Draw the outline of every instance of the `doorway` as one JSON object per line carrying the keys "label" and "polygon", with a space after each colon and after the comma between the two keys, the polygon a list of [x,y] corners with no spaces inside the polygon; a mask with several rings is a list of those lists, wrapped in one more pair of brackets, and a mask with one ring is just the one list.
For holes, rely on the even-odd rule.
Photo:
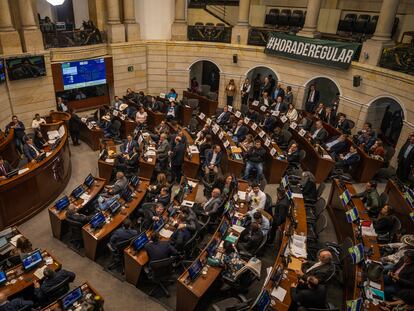
{"label": "doorway", "polygon": [[[211,92],[218,93],[220,81],[220,70],[217,65],[210,61],[205,60],[201,60],[193,64],[190,68],[190,80],[195,78],[199,86],[199,93],[206,93]],[[190,89],[191,87],[191,81],[190,83]],[[202,95],[208,95],[207,93]]]}
{"label": "doorway", "polygon": [[318,77],[309,81],[306,85],[304,100],[304,105],[307,101],[309,96],[310,85],[315,85],[315,89],[319,92],[319,103],[323,103],[328,107],[332,107],[336,110],[338,109],[340,92],[338,86],[334,81],[329,78],[325,77]]}

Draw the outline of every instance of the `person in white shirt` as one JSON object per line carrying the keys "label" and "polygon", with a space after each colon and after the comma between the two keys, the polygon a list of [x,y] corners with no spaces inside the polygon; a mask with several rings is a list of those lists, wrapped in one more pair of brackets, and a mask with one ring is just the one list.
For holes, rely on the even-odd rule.
{"label": "person in white shirt", "polygon": [[68,108],[66,104],[63,101],[61,97],[57,97],[57,107],[58,111],[67,112],[68,112]]}
{"label": "person in white shirt", "polygon": [[289,104],[288,111],[287,110],[286,116],[289,120],[291,122],[296,122],[298,118],[298,113],[293,104]]}
{"label": "person in white shirt", "polygon": [[241,90],[242,105],[247,105],[248,103],[249,94],[251,89],[251,85],[249,81],[249,79],[245,79],[244,83],[241,86],[240,92]]}
{"label": "person in white shirt", "polygon": [[120,105],[123,104],[123,103],[118,96],[114,96],[114,103],[113,105],[114,109],[119,110],[120,110]]}
{"label": "person in white shirt", "polygon": [[251,190],[249,190],[246,196],[246,201],[251,203],[250,204],[250,209],[253,211],[259,208],[264,210],[266,202],[266,196],[264,192],[260,190],[260,188],[258,184],[257,183],[253,183],[251,187]]}
{"label": "person in white shirt", "polygon": [[38,130],[40,128],[40,124],[46,124],[46,123],[45,119],[41,118],[39,114],[35,114],[35,118],[33,119],[31,127],[33,128],[31,129]]}
{"label": "person in white shirt", "polygon": [[136,123],[138,123],[138,125],[141,125],[146,123],[148,114],[147,113],[144,108],[145,107],[140,107],[136,114],[135,119]]}

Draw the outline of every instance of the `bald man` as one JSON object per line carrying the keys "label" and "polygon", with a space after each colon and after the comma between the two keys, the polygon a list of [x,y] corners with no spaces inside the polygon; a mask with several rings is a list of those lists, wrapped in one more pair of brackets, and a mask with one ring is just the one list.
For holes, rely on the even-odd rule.
{"label": "bald man", "polygon": [[214,188],[211,193],[211,197],[205,202],[200,204],[196,204],[194,207],[196,214],[201,215],[214,215],[217,213],[220,206],[222,202],[221,195],[221,190],[217,188]]}
{"label": "bald man", "polygon": [[325,284],[331,277],[334,272],[334,266],[332,262],[332,253],[328,250],[321,250],[319,254],[317,262],[307,262],[305,261],[302,265],[302,271],[295,271],[300,280],[305,281],[310,276],[314,276],[318,279],[320,284]]}
{"label": "bald man", "polygon": [[[33,306],[33,302],[28,300],[25,300],[21,298],[15,298],[9,301],[4,293],[0,293],[0,311],[17,311],[23,308],[24,307],[29,307]],[[27,309],[30,310],[30,308]]]}
{"label": "bald man", "polygon": [[123,172],[120,171],[116,173],[116,179],[115,183],[111,186],[104,186],[108,189],[108,193],[112,195],[120,194],[127,186],[128,184],[128,180],[125,176]]}

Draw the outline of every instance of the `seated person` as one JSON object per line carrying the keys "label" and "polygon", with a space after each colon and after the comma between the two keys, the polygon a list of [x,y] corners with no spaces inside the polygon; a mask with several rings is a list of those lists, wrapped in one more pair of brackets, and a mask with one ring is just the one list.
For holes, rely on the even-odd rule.
{"label": "seated person", "polygon": [[148,200],[146,201],[152,201],[155,197],[157,195],[162,191],[160,190],[164,187],[168,187],[166,188],[170,189],[170,185],[168,182],[167,177],[165,173],[158,173],[156,178],[155,183],[152,184],[148,186],[147,190],[147,194]]}
{"label": "seated person", "polygon": [[125,94],[124,99],[129,100],[127,101],[131,101],[135,103],[138,103],[138,94],[134,92],[131,88],[127,88],[126,92],[126,96]]}
{"label": "seated person", "polygon": [[346,119],[346,115],[342,113],[339,114],[339,119],[335,126],[335,127],[343,133],[346,134],[350,134],[350,124],[348,120]]}
{"label": "seated person", "polygon": [[196,213],[190,207],[186,206],[181,206],[180,208],[180,212],[184,215],[185,219],[185,227],[193,234],[198,230],[200,229],[200,225],[198,221]]}
{"label": "seated person", "polygon": [[179,214],[177,218],[177,220],[176,229],[172,235],[171,234],[170,241],[171,245],[175,247],[176,250],[180,252],[184,250],[184,247],[187,242],[191,239],[192,235],[189,229],[187,228],[186,223],[185,215],[183,214]]}
{"label": "seated person", "polygon": [[124,103],[123,102],[119,97],[120,96],[114,96],[113,108],[117,110],[120,110],[120,106]]}
{"label": "seated person", "polygon": [[44,139],[41,131],[40,130],[36,130],[34,133],[34,144],[37,149],[40,150],[47,146],[48,146],[48,144],[45,139]]}
{"label": "seated person", "polygon": [[254,142],[253,135],[249,134],[247,134],[245,139],[240,143],[240,147],[245,151],[243,152],[247,152],[254,146]]}
{"label": "seated person", "polygon": [[323,124],[323,123],[321,120],[317,120],[315,124],[315,129],[312,133],[308,133],[308,138],[310,138],[312,142],[317,144],[321,145],[324,143],[328,136],[328,132],[324,129]]}
{"label": "seated person", "polygon": [[414,289],[414,250],[409,250],[405,252],[405,253],[403,258],[395,265],[391,271],[384,275],[384,288],[385,300],[390,301],[394,295],[398,294],[401,290],[410,289]]}
{"label": "seated person", "polygon": [[165,259],[173,256],[177,256],[178,254],[177,250],[171,245],[169,241],[160,241],[160,237],[158,232],[154,231],[151,235],[151,241],[145,245],[145,249],[148,255],[149,259],[150,262]]}
{"label": "seated person", "polygon": [[370,155],[381,156],[379,157],[384,158],[385,156],[385,149],[384,149],[382,140],[378,139],[375,142],[368,151]]}
{"label": "seated person", "polygon": [[84,225],[88,223],[90,221],[93,216],[88,216],[81,213],[79,213],[77,208],[74,204],[70,204],[66,212],[66,218],[70,220],[78,222]]}
{"label": "seated person", "polygon": [[41,118],[39,114],[35,114],[35,118],[33,119],[32,124],[31,126],[33,130],[40,130],[40,125],[42,124],[46,124],[46,123],[45,119]]}
{"label": "seated person", "polygon": [[301,112],[299,115],[298,120],[299,120],[298,124],[298,128],[301,129],[305,129],[303,130],[309,131],[312,125],[312,120],[308,119],[305,114]]}
{"label": "seated person", "polygon": [[158,202],[162,204],[166,207],[170,202],[171,200],[171,196],[169,192],[169,188],[167,187],[162,187],[159,194],[157,195],[156,196],[154,200],[156,202]]}
{"label": "seated person", "polygon": [[291,294],[292,302],[290,310],[298,310],[298,306],[306,308],[311,308],[326,309],[326,301],[327,289],[325,285],[319,284],[319,280],[314,276],[310,276],[305,280],[301,279],[298,284],[293,284],[291,290]]}
{"label": "seated person", "polygon": [[233,141],[237,143],[238,142],[242,142],[245,138],[249,131],[247,127],[244,124],[244,122],[241,118],[233,128]]}
{"label": "seated person", "polygon": [[35,163],[37,158],[43,153],[43,151],[37,148],[34,144],[32,138],[28,137],[26,137],[25,142],[26,142],[23,148],[24,153],[29,163],[30,162]]}
{"label": "seated person", "polygon": [[205,139],[199,146],[199,151],[200,155],[204,155],[207,149],[211,149],[213,146],[213,140],[211,135],[209,134],[208,133],[205,137]]}
{"label": "seated person", "polygon": [[53,288],[58,284],[59,284],[63,281],[68,278],[69,282],[73,282],[76,276],[75,273],[62,269],[58,271],[53,271],[50,267],[46,267],[43,271],[44,278],[41,284],[36,280],[33,280],[34,286],[34,293],[36,297],[40,300],[44,299],[46,294]]}
{"label": "seated person", "polygon": [[134,147],[138,147],[138,143],[137,142],[133,140],[133,138],[131,134],[129,134],[128,133],[127,138],[124,142],[120,147],[120,150],[123,155],[132,153]]}
{"label": "seated person", "polygon": [[5,293],[0,293],[0,311],[17,311],[21,310],[25,307],[29,309],[26,310],[32,310],[33,302],[34,301],[26,300],[22,299],[24,298],[16,298],[9,300],[8,299]]}
{"label": "seated person", "polygon": [[232,243],[228,241],[224,241],[223,246],[224,251],[223,253],[222,262],[224,266],[223,272],[222,272],[224,276],[234,279],[237,273],[245,264],[245,262],[241,259],[239,254],[237,250]]}
{"label": "seated person", "polygon": [[363,133],[358,141],[357,140],[358,146],[361,146],[364,150],[364,151],[368,152],[375,143],[376,140],[371,131],[370,131]]}
{"label": "seated person", "polygon": [[347,136],[346,134],[343,134],[330,141],[325,144],[326,148],[326,149],[334,159],[337,159],[339,155],[340,154],[346,151],[348,145],[346,140]]}
{"label": "seated person", "polygon": [[176,92],[174,88],[171,88],[169,93],[165,96],[168,100],[172,101],[176,101],[178,97],[178,94]]}
{"label": "seated person", "polygon": [[414,304],[414,289],[404,289],[399,291],[399,292],[395,294],[395,298],[397,298],[398,299],[391,302],[385,302],[385,304],[388,309],[385,310],[410,310]]}
{"label": "seated person", "polygon": [[272,111],[281,111],[279,112],[284,113],[286,112],[288,108],[286,104],[283,101],[283,100],[282,96],[277,96],[276,100],[272,103],[271,108]]}
{"label": "seated person", "polygon": [[286,116],[290,122],[296,122],[298,119],[298,113],[293,104],[289,104],[288,109],[286,113]]}
{"label": "seated person", "polygon": [[216,123],[221,126],[228,124],[230,120],[230,115],[231,115],[229,111],[227,106],[224,106],[223,108],[223,112],[222,112],[218,115],[216,119]]}
{"label": "seated person", "polygon": [[246,117],[250,119],[253,122],[257,122],[259,118],[259,116],[257,112],[253,109],[249,108],[247,114],[246,112]]}
{"label": "seated person", "polygon": [[199,215],[211,215],[215,216],[217,214],[218,210],[221,205],[222,201],[221,194],[221,190],[217,188],[214,188],[211,193],[211,197],[206,201],[203,203],[196,203],[194,206],[194,211]]}
{"label": "seated person", "polygon": [[268,112],[266,112],[264,121],[263,121],[262,125],[263,129],[267,132],[273,132],[277,124],[277,119],[272,115]]}
{"label": "seated person", "polygon": [[334,126],[336,121],[336,115],[334,110],[330,107],[326,107],[325,111],[325,115],[323,119],[322,120],[330,125]]}
{"label": "seated person", "polygon": [[256,138],[254,147],[249,150],[245,155],[244,159],[246,163],[246,166],[243,178],[244,180],[248,180],[251,174],[254,169],[256,170],[256,174],[255,179],[257,183],[261,180],[263,173],[263,164],[265,160],[266,154],[266,150],[262,147],[262,143],[261,140],[257,139]]}
{"label": "seated person", "polygon": [[143,106],[141,106],[136,113],[135,118],[135,122],[136,122],[138,127],[142,128],[142,126],[146,124],[148,115]]}
{"label": "seated person", "polygon": [[326,112],[325,111],[325,105],[323,103],[319,103],[317,108],[315,109],[314,116],[319,119],[324,120]]}
{"label": "seated person", "polygon": [[255,211],[256,209],[260,209],[264,210],[266,203],[266,195],[260,188],[258,183],[254,182],[247,190],[246,193],[246,202],[250,202],[250,210]]}
{"label": "seated person", "polygon": [[118,244],[126,241],[129,240],[138,234],[137,230],[133,229],[131,220],[127,217],[123,222],[121,227],[115,230],[111,235],[109,243],[113,249],[116,249]]}
{"label": "seated person", "polygon": [[317,189],[315,181],[315,176],[309,171],[303,171],[302,174],[300,184],[302,190],[302,194],[305,200],[317,201]]}
{"label": "seated person", "polygon": [[263,96],[261,97],[259,102],[260,106],[261,106],[265,105],[263,106],[269,107],[271,104],[271,98],[269,96],[268,92],[263,92]]}
{"label": "seated person", "polygon": [[263,215],[260,211],[256,210],[252,210],[248,212],[246,216],[247,218],[247,223],[251,222],[252,223],[258,223],[263,234],[266,238],[270,228],[270,222],[268,218]]}
{"label": "seated person", "polygon": [[299,146],[295,143],[293,143],[289,148],[286,155],[287,160],[290,166],[291,165],[295,165],[293,166],[299,165],[300,159],[300,153],[298,147]]}
{"label": "seated person", "polygon": [[7,174],[12,171],[12,168],[10,164],[5,160],[4,160],[2,156],[0,156],[0,180],[5,179],[6,179]]}
{"label": "seated person", "polygon": [[350,169],[353,165],[358,163],[360,159],[357,149],[355,146],[351,145],[348,153],[344,155],[340,153],[338,161],[335,163],[335,167],[338,168],[342,169],[345,171],[349,171]]}
{"label": "seated person", "polygon": [[165,210],[165,208],[163,204],[159,202],[154,206],[152,203],[144,204],[138,212],[137,214],[142,217],[142,219],[137,221],[141,222],[141,228],[144,232],[145,231],[151,228],[151,226],[161,218]]}
{"label": "seated person", "polygon": [[117,170],[121,170],[121,171],[133,173],[137,172],[139,165],[140,156],[139,155],[139,149],[137,145],[132,148],[132,152],[123,154],[123,156],[117,157],[117,161],[116,166]]}
{"label": "seated person", "polygon": [[284,224],[286,220],[288,214],[290,203],[290,201],[286,193],[285,189],[281,188],[277,188],[277,202],[274,209],[271,230],[270,229],[269,242],[272,244],[276,236],[276,233],[280,226]]}
{"label": "seated person", "polygon": [[328,250],[321,250],[319,253],[317,262],[304,261],[301,271],[297,270],[295,271],[298,277],[303,280],[307,280],[308,276],[313,276],[318,279],[320,284],[325,284],[332,276],[334,272],[334,266],[332,262],[332,253]]}
{"label": "seated person", "polygon": [[365,122],[367,123],[364,123],[362,130],[358,131],[356,136],[354,137],[357,139],[358,143],[358,145],[363,143],[367,136],[366,134],[369,133],[373,134],[371,135],[370,135],[374,141],[377,137],[377,136],[376,132],[372,129],[372,124],[369,122]]}
{"label": "seated person", "polygon": [[172,101],[167,108],[166,116],[166,120],[169,121],[176,120],[178,117],[178,105],[177,107],[174,101]]}
{"label": "seated person", "polygon": [[241,234],[238,241],[237,246],[238,250],[242,252],[250,253],[251,254],[255,254],[255,253],[265,237],[264,236],[262,231],[260,228],[260,224],[256,222],[252,222],[249,227],[244,230]]}
{"label": "seated person", "polygon": [[123,172],[120,171],[116,173],[116,180],[114,184],[112,185],[106,185],[105,188],[109,194],[113,195],[120,194],[128,185],[128,180],[125,176]]}
{"label": "seated person", "polygon": [[[399,260],[403,258],[404,255],[407,250],[413,250],[414,248],[414,235],[410,234],[406,234],[401,237],[400,242],[382,245],[383,248],[386,248],[391,249],[391,253],[388,253],[388,255],[382,257],[381,260],[384,265],[385,265],[384,270],[387,269],[389,270],[393,268],[393,267]],[[382,248],[381,251],[383,250]]]}
{"label": "seated person", "polygon": [[197,133],[196,138],[194,142],[194,146],[195,145],[199,147],[204,143],[205,143],[206,139],[206,135],[202,130]]}
{"label": "seated person", "polygon": [[16,243],[16,247],[10,252],[10,257],[16,256],[20,256],[20,260],[21,260],[31,253],[32,252],[33,252],[32,244],[26,237],[22,236],[21,236],[17,239]]}
{"label": "seated person", "polygon": [[151,96],[151,99],[149,103],[147,108],[152,111],[155,112],[161,112],[162,110],[162,103],[157,101],[156,98],[157,97]]}
{"label": "seated person", "polygon": [[212,171],[216,174],[220,171],[221,161],[223,153],[222,154],[220,145],[216,145],[213,147],[214,148],[207,151],[204,166],[204,171],[206,175],[210,174],[211,170]]}
{"label": "seated person", "polygon": [[373,180],[369,181],[371,182],[366,183],[366,186],[365,191],[356,194],[351,197],[356,198],[361,198],[362,202],[364,203],[370,217],[376,218],[378,215],[380,211],[381,207],[381,203],[379,194],[377,190],[377,182]]}
{"label": "seated person", "polygon": [[394,209],[390,205],[386,204],[381,208],[379,215],[379,216],[374,222],[374,228],[377,234],[385,234],[393,229],[395,220],[393,216],[392,216],[394,213]]}
{"label": "seated person", "polygon": [[280,147],[282,146],[282,147],[289,144],[289,141],[286,140],[285,130],[286,132],[286,130],[279,126],[276,126],[273,131],[272,136],[273,141]]}
{"label": "seated person", "polygon": [[107,210],[112,203],[120,199],[120,194],[118,194],[111,196],[106,195],[108,194],[103,194],[98,197],[96,209],[98,211],[103,211]]}

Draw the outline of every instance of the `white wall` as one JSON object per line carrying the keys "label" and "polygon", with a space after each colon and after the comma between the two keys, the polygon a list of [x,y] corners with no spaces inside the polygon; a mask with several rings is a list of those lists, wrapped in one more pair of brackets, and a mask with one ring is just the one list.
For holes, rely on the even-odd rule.
{"label": "white wall", "polygon": [[89,20],[89,14],[88,1],[82,0],[73,0],[74,19],[75,19],[76,28],[80,28],[82,25],[82,21],[85,20],[85,21]]}
{"label": "white wall", "polygon": [[136,21],[140,24],[141,38],[144,40],[169,40],[171,37],[171,26],[174,20],[175,10],[175,0],[135,0],[135,9]]}
{"label": "white wall", "polygon": [[52,6],[45,0],[37,0],[37,14],[38,12],[43,20],[45,17],[46,16],[50,17],[53,22],[54,18],[54,17],[52,13]]}

